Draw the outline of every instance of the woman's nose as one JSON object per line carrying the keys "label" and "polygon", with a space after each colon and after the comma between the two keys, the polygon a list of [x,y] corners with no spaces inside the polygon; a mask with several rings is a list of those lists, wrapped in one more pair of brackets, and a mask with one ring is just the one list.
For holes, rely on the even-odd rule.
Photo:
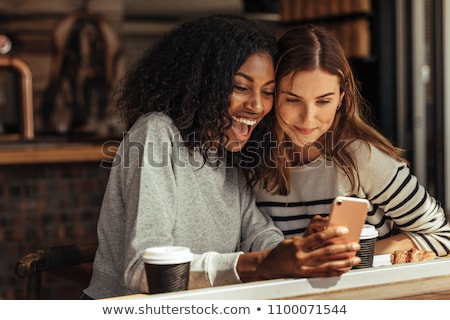
{"label": "woman's nose", "polygon": [[300,113],[299,115],[301,119],[305,122],[310,122],[314,119],[315,115],[313,108],[309,107],[310,106],[305,106],[305,107],[300,109]]}
{"label": "woman's nose", "polygon": [[251,98],[249,102],[248,100],[247,107],[254,113],[259,113],[263,112],[265,108],[264,103],[262,97],[258,94],[254,94]]}

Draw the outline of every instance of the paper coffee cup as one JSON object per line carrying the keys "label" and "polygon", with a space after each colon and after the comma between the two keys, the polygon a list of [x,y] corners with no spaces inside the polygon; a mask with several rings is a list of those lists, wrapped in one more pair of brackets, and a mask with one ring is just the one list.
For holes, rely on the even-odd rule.
{"label": "paper coffee cup", "polygon": [[373,266],[373,261],[375,245],[376,240],[378,236],[378,233],[374,226],[367,224],[365,224],[362,229],[360,236],[360,250],[356,254],[356,256],[360,257],[361,261],[358,265],[354,266],[353,269],[357,269],[368,268]]}
{"label": "paper coffee cup", "polygon": [[142,257],[144,262],[149,292],[152,293],[160,293],[187,290],[189,282],[189,273],[190,263],[193,259],[193,255],[188,247],[177,246],[162,246],[147,248]]}

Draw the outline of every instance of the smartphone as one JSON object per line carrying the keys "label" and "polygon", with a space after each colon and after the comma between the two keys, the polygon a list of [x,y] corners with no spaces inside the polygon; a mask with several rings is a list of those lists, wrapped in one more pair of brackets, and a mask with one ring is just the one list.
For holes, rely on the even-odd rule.
{"label": "smartphone", "polygon": [[331,240],[330,243],[342,243],[355,242],[359,243],[360,235],[368,213],[369,207],[369,201],[365,199],[350,197],[339,196],[334,199],[330,215],[328,226],[345,226],[349,229],[349,233],[343,236]]}

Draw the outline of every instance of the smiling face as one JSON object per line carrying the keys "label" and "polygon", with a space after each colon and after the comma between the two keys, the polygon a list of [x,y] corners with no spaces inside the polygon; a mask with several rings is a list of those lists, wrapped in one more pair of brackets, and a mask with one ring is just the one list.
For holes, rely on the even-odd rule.
{"label": "smiling face", "polygon": [[268,54],[261,53],[250,56],[237,72],[234,77],[233,91],[230,97],[230,104],[228,111],[233,120],[232,127],[225,132],[229,139],[225,149],[234,152],[239,151],[249,139],[254,128],[271,109],[273,104],[273,95],[275,83],[274,76],[274,66],[271,58]]}
{"label": "smiling face", "polygon": [[[293,79],[293,72],[282,79],[279,85],[279,93],[277,101],[277,111],[280,125],[283,130],[292,140],[299,149],[310,143],[317,141],[323,134],[329,130],[334,120],[337,109],[343,98],[344,94],[340,92],[340,85],[338,77],[318,69],[311,71],[301,71],[296,73]],[[315,160],[310,158],[309,161]]]}

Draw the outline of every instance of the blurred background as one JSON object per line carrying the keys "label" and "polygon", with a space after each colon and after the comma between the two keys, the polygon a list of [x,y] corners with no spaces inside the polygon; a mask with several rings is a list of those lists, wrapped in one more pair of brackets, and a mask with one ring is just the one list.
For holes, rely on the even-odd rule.
{"label": "blurred background", "polygon": [[[0,0],[0,180],[0,284],[0,299],[23,299],[25,282],[14,275],[14,263],[27,253],[43,247],[76,242],[95,241],[97,217],[108,175],[107,161],[112,156],[104,150],[106,140],[115,145],[122,137],[123,127],[111,107],[114,86],[131,64],[141,55],[143,50],[156,41],[167,31],[187,19],[214,13],[234,13],[262,23],[278,35],[292,25],[310,23],[324,26],[340,40],[361,85],[362,93],[373,109],[374,121],[378,128],[397,145],[405,149],[413,170],[419,181],[446,208],[450,208],[450,173],[445,164],[450,160],[450,23],[450,0],[212,0],[206,1],[144,0]],[[45,281],[52,284],[44,290],[44,299],[76,299],[84,285],[47,276]],[[92,148],[102,149],[101,154],[92,154]]]}

